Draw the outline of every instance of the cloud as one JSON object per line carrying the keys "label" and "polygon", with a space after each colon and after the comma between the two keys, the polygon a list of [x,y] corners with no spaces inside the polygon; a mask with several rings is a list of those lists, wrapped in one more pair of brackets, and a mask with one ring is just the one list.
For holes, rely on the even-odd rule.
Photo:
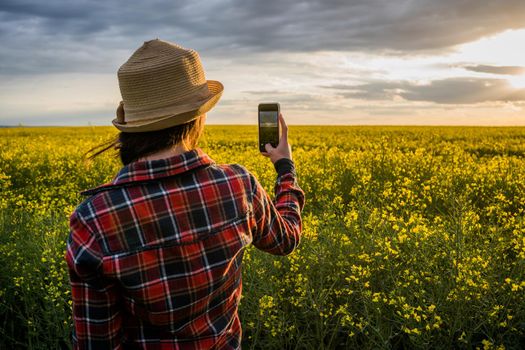
{"label": "cloud", "polygon": [[518,75],[525,74],[525,67],[517,66],[502,66],[480,65],[473,65],[469,66],[465,66],[464,68],[471,71],[485,73],[504,75]]}
{"label": "cloud", "polygon": [[229,2],[230,6],[225,7],[223,3],[213,9],[217,15],[206,16],[207,20],[203,23],[191,16],[185,17],[186,28],[199,36],[213,31],[221,42],[227,34],[230,45],[252,48],[258,50],[300,51],[332,50],[355,51],[420,51],[441,49],[468,42],[512,28],[521,28],[525,26],[525,3],[521,0],[482,1],[476,0],[443,0],[439,1],[425,0],[412,1],[408,0],[314,0],[248,1],[238,0]]}
{"label": "cloud", "polygon": [[[480,101],[523,101],[523,90],[512,88],[503,80],[492,79],[443,78],[461,74],[455,71],[444,74],[416,64],[422,53],[443,57],[456,46],[507,30],[525,27],[525,0],[439,0],[280,0],[176,0],[125,1],[121,0],[1,0],[0,5],[0,92],[1,118],[33,118],[54,113],[82,117],[107,115],[110,121],[119,97],[116,73],[119,66],[145,41],[157,37],[200,51],[208,78],[221,80],[226,87],[223,99],[211,115],[237,122],[251,121],[258,102],[276,100],[300,121],[317,122],[320,114],[343,123],[350,114],[357,119],[370,114],[386,115],[397,109],[399,115],[425,104],[437,109],[454,108],[453,103],[476,103]],[[508,61],[509,67],[492,68],[475,64],[499,62],[484,57],[439,61],[445,63],[462,62],[456,68],[485,73],[510,74],[520,62]],[[332,86],[332,91],[320,88],[339,81],[362,81],[353,86]],[[353,107],[360,104],[375,105],[369,109],[354,113]],[[424,86],[409,79],[435,79]],[[432,101],[438,103],[416,102],[409,101]]]}
{"label": "cloud", "polygon": [[248,102],[248,104],[256,106],[259,103],[264,102],[277,101],[288,109],[292,109],[296,111],[302,110],[306,110],[324,112],[335,111],[333,110],[341,111],[341,106],[334,100],[333,96],[316,93],[286,91],[280,90],[252,90],[248,91],[241,91],[249,97],[243,102]]}
{"label": "cloud", "polygon": [[355,85],[332,85],[323,87],[339,90],[341,96],[352,99],[373,100],[389,100],[402,99],[410,101],[426,101],[441,104],[474,104],[478,103],[499,101],[504,102],[525,101],[525,89],[514,88],[509,84],[507,80],[501,79],[461,78],[451,78],[439,80],[433,80],[426,84],[419,84],[409,81],[374,81],[363,84]]}
{"label": "cloud", "polygon": [[425,0],[414,1],[408,0],[305,0],[258,1],[232,0],[228,1],[180,0],[176,1],[158,0],[135,2],[120,0],[101,1],[29,0],[3,0],[0,4],[0,39],[2,43],[0,54],[0,73],[5,75],[46,72],[113,72],[144,41],[156,37],[177,42],[211,55],[224,57],[254,53],[310,52],[315,51],[397,52],[410,53],[445,49],[506,30],[525,27],[525,2],[521,0],[482,1],[478,0],[443,0],[439,1]]}

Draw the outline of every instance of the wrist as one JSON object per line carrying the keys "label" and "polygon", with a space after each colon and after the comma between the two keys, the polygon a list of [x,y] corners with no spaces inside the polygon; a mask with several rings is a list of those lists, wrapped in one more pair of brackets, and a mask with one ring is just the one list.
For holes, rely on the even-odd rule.
{"label": "wrist", "polygon": [[279,158],[274,164],[275,169],[277,172],[278,176],[280,176],[286,173],[291,173],[289,172],[295,173],[295,165],[293,161],[291,159],[287,158]]}

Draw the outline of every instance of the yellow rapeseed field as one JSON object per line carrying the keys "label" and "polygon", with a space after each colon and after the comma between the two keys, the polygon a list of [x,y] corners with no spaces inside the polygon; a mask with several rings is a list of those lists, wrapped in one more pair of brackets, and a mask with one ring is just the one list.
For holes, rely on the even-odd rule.
{"label": "yellow rapeseed field", "polygon": [[[343,127],[291,126],[290,137],[301,187],[305,190],[304,233],[299,249],[287,257],[274,257],[248,247],[243,264],[243,296],[240,307],[244,349],[389,349],[395,348],[519,349],[525,346],[525,128],[435,127]],[[4,128],[0,133],[0,348],[56,349],[70,347],[71,312],[68,279],[63,257],[68,229],[68,217],[81,200],[79,191],[111,180],[120,167],[119,160],[108,154],[90,162],[84,160],[83,152],[115,135],[114,129],[107,127],[78,128]],[[256,126],[208,126],[199,145],[218,163],[240,163],[253,172],[271,194],[276,175],[270,161],[258,154]]]}

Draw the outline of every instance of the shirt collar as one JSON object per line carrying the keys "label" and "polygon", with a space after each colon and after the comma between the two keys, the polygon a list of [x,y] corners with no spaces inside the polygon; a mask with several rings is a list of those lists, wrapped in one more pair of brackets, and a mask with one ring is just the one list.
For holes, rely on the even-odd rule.
{"label": "shirt collar", "polygon": [[189,151],[166,158],[156,160],[136,161],[124,166],[117,174],[111,182],[91,189],[86,190],[81,192],[82,195],[90,195],[103,190],[139,182],[149,181],[181,174],[188,171],[215,163],[201,148],[197,147]]}

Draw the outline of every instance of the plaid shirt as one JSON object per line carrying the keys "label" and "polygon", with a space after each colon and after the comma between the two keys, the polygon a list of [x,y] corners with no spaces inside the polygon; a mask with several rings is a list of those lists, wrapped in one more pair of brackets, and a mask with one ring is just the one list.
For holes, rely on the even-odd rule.
{"label": "plaid shirt", "polygon": [[70,233],[67,244],[66,260],[68,264],[72,291],[74,328],[73,341],[77,349],[135,348],[148,349],[240,349],[241,333],[238,306],[241,295],[241,265],[244,248],[251,243],[256,247],[271,254],[284,255],[291,253],[299,243],[302,226],[300,213],[304,205],[304,193],[298,185],[292,161],[277,177],[273,202],[254,176],[239,164],[217,165],[200,147],[190,151],[160,160],[134,162],[122,168],[111,183],[83,192],[90,196],[79,205],[70,217]]}

